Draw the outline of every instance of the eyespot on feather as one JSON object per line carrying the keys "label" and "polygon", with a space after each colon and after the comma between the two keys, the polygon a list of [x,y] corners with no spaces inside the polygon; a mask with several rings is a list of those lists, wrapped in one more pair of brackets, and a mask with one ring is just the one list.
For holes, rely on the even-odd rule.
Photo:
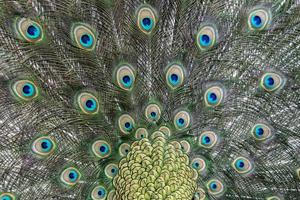
{"label": "eyespot on feather", "polygon": [[92,94],[87,92],[81,92],[77,97],[77,104],[82,112],[87,115],[94,115],[98,113],[99,111],[99,102],[97,98]]}
{"label": "eyespot on feather", "polygon": [[14,82],[11,87],[11,90],[14,95],[20,99],[25,101],[29,101],[38,97],[39,93],[39,91],[37,87],[34,82],[33,82],[29,80],[19,80],[15,82]]}
{"label": "eyespot on feather", "polygon": [[67,186],[73,186],[75,185],[80,181],[81,177],[81,173],[74,167],[69,167],[65,169],[64,169],[61,174],[60,178],[61,182]]}
{"label": "eyespot on feather", "polygon": [[15,29],[18,36],[21,40],[31,43],[38,43],[42,41],[44,37],[44,30],[43,30],[41,25],[37,22],[28,18],[16,18],[15,23]]}
{"label": "eyespot on feather", "polygon": [[4,193],[0,193],[0,200],[16,200],[17,199],[15,195],[13,193],[7,192],[2,192]]}
{"label": "eyespot on feather", "polygon": [[178,111],[174,117],[173,121],[174,125],[177,130],[182,130],[188,128],[190,125],[191,119],[190,114],[186,111],[179,111],[179,113]]}
{"label": "eyespot on feather", "polygon": [[94,188],[91,193],[91,198],[94,200],[105,200],[107,196],[107,191],[105,187],[101,185],[95,187]]}
{"label": "eyespot on feather", "polygon": [[248,174],[253,170],[253,166],[252,162],[248,159],[244,157],[240,156],[240,157],[235,158],[231,165],[235,171],[239,173],[240,174]]}
{"label": "eyespot on feather", "polygon": [[200,188],[198,188],[195,193],[194,195],[194,199],[192,200],[203,200],[207,197],[206,196],[204,189]]}
{"label": "eyespot on feather", "polygon": [[183,66],[181,64],[177,63],[173,63],[167,67],[166,74],[165,76],[166,82],[168,86],[171,90],[174,90],[178,88],[183,85],[185,78],[185,70]]}
{"label": "eyespot on feather", "polygon": [[109,164],[105,167],[105,174],[108,178],[113,179],[118,173],[119,169],[117,165],[115,164],[111,164],[113,163]]}
{"label": "eyespot on feather", "polygon": [[199,145],[202,147],[207,148],[209,149],[214,147],[218,141],[218,137],[216,133],[212,131],[204,131],[204,133],[203,131],[199,137],[198,142],[199,140]]}
{"label": "eyespot on feather", "polygon": [[144,138],[148,138],[148,131],[144,128],[138,128],[135,133],[135,138],[139,140]]}
{"label": "eyespot on feather", "polygon": [[258,123],[253,126],[251,131],[252,135],[255,139],[255,140],[260,141],[264,141],[270,138],[271,138],[272,134],[271,128],[266,124],[262,123]]}
{"label": "eyespot on feather", "polygon": [[151,34],[151,33],[154,29],[157,23],[158,18],[157,18],[155,10],[150,6],[145,4],[146,5],[142,5],[138,10],[137,15],[137,24],[139,28],[143,33],[147,34]]}
{"label": "eyespot on feather", "polygon": [[255,31],[259,31],[267,29],[268,27],[271,23],[272,19],[272,15],[269,9],[265,8],[256,8],[252,10],[251,10],[248,15],[248,26],[250,30]]}
{"label": "eyespot on feather", "polygon": [[114,74],[114,78],[117,85],[122,89],[126,91],[130,91],[133,89],[136,78],[136,72],[134,68],[131,65],[127,64],[123,64],[119,66],[118,66],[115,73]]}
{"label": "eyespot on feather", "polygon": [[206,163],[204,159],[200,157],[198,157],[194,158],[191,162],[191,164],[190,164],[192,168],[196,170],[199,174],[202,174],[206,169]]}
{"label": "eyespot on feather", "polygon": [[124,143],[120,145],[119,149],[119,153],[121,157],[124,157],[129,153],[130,149],[130,145],[128,143]]}
{"label": "eyespot on feather", "polygon": [[223,195],[225,191],[224,185],[223,184],[220,180],[216,179],[212,179],[208,181],[206,185],[208,192],[209,193],[214,196],[219,197]]}
{"label": "eyespot on feather", "polygon": [[145,112],[145,116],[149,122],[156,122],[160,119],[161,115],[161,109],[157,104],[151,103],[153,104],[150,104],[146,107]]}
{"label": "eyespot on feather", "polygon": [[100,159],[106,158],[110,156],[111,154],[112,148],[111,150],[111,145],[106,142],[107,141],[101,140],[96,140],[92,145],[92,151],[94,155],[95,156]]}
{"label": "eyespot on feather", "polygon": [[80,23],[74,23],[71,29],[71,37],[74,42],[75,42],[76,46],[87,51],[91,51],[95,49],[96,43],[96,36],[92,29],[88,24]]}
{"label": "eyespot on feather", "polygon": [[56,148],[56,144],[53,139],[49,136],[43,136],[34,140],[34,141],[31,146],[32,152],[37,155],[43,157],[47,157],[53,153]]}
{"label": "eyespot on feather", "polygon": [[222,102],[224,98],[224,93],[223,89],[219,86],[212,86],[207,89],[204,95],[204,97],[205,103],[207,107],[214,107],[219,106]]}
{"label": "eyespot on feather", "polygon": [[218,37],[218,32],[216,28],[214,26],[210,25],[206,25],[202,27],[201,28],[197,33],[197,37],[196,39],[198,48],[202,51],[205,51],[211,49],[216,44]]}
{"label": "eyespot on feather", "polygon": [[278,90],[284,86],[285,82],[285,80],[280,74],[272,72],[268,72],[262,75],[260,82],[260,85],[265,91],[270,92],[274,92]]}
{"label": "eyespot on feather", "polygon": [[121,132],[125,134],[130,134],[132,131],[135,125],[134,119],[129,115],[128,114],[124,114],[120,116],[118,120],[118,125]]}

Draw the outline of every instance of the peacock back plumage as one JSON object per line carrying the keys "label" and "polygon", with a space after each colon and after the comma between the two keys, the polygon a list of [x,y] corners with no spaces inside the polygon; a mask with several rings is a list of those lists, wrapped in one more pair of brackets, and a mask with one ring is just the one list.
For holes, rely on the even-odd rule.
{"label": "peacock back plumage", "polygon": [[237,199],[293,200],[300,199],[300,24],[300,2],[296,0],[185,0],[144,1],[122,0],[0,0],[0,200],[88,199],[99,200],[182,200]]}

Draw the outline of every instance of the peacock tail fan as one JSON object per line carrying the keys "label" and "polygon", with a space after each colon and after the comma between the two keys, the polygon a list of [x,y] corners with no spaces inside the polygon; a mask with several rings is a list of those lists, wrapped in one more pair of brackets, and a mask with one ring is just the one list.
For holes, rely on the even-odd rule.
{"label": "peacock tail fan", "polygon": [[300,0],[84,0],[0,0],[0,200],[163,200],[253,199],[260,200],[295,200],[300,198],[300,18]]}

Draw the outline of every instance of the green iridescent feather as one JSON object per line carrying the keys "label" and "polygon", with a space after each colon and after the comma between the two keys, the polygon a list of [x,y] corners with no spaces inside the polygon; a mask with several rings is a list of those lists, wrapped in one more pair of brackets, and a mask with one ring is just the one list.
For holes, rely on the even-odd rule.
{"label": "green iridescent feather", "polygon": [[298,199],[300,188],[300,117],[300,78],[300,2],[295,0],[253,1],[243,0],[182,0],[166,1],[84,0],[80,1],[62,0],[47,1],[37,0],[0,1],[0,200],[58,199],[167,200],[241,199],[289,200]]}

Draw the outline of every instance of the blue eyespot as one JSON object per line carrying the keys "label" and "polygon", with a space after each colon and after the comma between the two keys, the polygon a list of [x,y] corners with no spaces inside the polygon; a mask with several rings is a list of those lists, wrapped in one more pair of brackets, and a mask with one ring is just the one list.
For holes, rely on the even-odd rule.
{"label": "blue eyespot", "polygon": [[135,79],[135,72],[133,68],[129,65],[121,65],[117,70],[114,77],[119,87],[123,89],[123,90],[130,91],[133,87],[133,86]]}
{"label": "blue eyespot", "polygon": [[14,95],[23,100],[28,101],[32,99],[37,97],[38,96],[38,92],[37,88],[34,83],[28,80],[18,80],[20,81],[16,81],[12,86],[12,90]]}
{"label": "blue eyespot", "polygon": [[135,133],[135,138],[139,140],[144,138],[148,138],[148,133],[146,129],[144,128],[138,128]]}
{"label": "blue eyespot", "polygon": [[146,107],[145,114],[146,117],[149,122],[155,122],[159,120],[161,115],[161,110],[157,103],[153,103],[151,104],[150,104]]}
{"label": "blue eyespot", "polygon": [[78,47],[85,50],[90,51],[94,49],[96,45],[96,37],[92,30],[88,24],[80,23],[77,23],[73,24],[71,32],[71,37],[77,46]]}
{"label": "blue eyespot", "polygon": [[151,7],[147,5],[146,5],[144,6],[143,6],[139,9],[137,19],[138,20],[137,22],[138,26],[142,32],[147,33],[145,34],[150,34],[151,32],[154,28],[157,22],[156,23],[156,18],[155,13]]}
{"label": "blue eyespot", "polygon": [[101,196],[105,195],[106,191],[105,193],[104,188],[103,190],[102,188],[98,190],[97,194],[100,196]]}
{"label": "blue eyespot", "polygon": [[184,111],[181,111],[177,113],[174,118],[174,124],[176,129],[181,130],[187,128],[190,124],[190,114],[188,112]]}
{"label": "blue eyespot", "polygon": [[156,118],[157,115],[156,112],[151,112],[150,115],[151,118]]}
{"label": "blue eyespot", "polygon": [[49,137],[51,136],[44,136],[40,137],[35,140],[34,141],[31,146],[32,152],[39,156],[45,157],[50,155],[55,150],[56,144],[52,138]]}
{"label": "blue eyespot", "polygon": [[206,47],[210,45],[211,45],[212,40],[211,40],[209,35],[205,34],[204,34],[200,36],[200,43],[201,45]]}
{"label": "blue eyespot", "polygon": [[1,197],[1,200],[11,200],[11,197],[10,197],[6,195],[6,196]]}
{"label": "blue eyespot", "polygon": [[266,73],[262,76],[260,84],[263,89],[269,92],[273,92],[277,90],[282,87],[283,87],[284,83],[284,80],[281,75],[280,75],[276,73]]}
{"label": "blue eyespot", "polygon": [[242,160],[238,160],[236,163],[236,167],[239,169],[243,169],[245,165],[244,161]]}
{"label": "blue eyespot", "polygon": [[125,125],[125,129],[130,131],[132,128],[132,126],[130,122],[125,122],[124,127]]}
{"label": "blue eyespot", "polygon": [[263,9],[256,9],[251,12],[250,13],[248,19],[248,24],[250,29],[253,30],[262,30],[267,28],[267,27],[270,23],[272,17],[270,11],[266,9],[262,8]]}
{"label": "blue eyespot", "polygon": [[209,92],[208,95],[208,102],[212,104],[215,104],[217,102],[218,98],[216,94],[217,93],[211,92]]}
{"label": "blue eyespot", "polygon": [[258,140],[262,141],[267,139],[270,138],[272,134],[271,131],[270,126],[269,128],[266,124],[262,124],[262,123],[260,124],[256,124],[252,129],[252,134],[255,139]]}
{"label": "blue eyespot", "polygon": [[205,170],[206,166],[205,160],[201,158],[195,158],[191,161],[191,165],[193,169],[194,168],[198,173],[201,173]]}
{"label": "blue eyespot", "polygon": [[223,96],[223,89],[221,87],[217,86],[213,86],[213,87],[208,88],[206,92],[205,93],[205,102],[208,107],[212,107],[217,106],[222,102],[224,94]]}
{"label": "blue eyespot", "polygon": [[53,145],[51,140],[47,139],[43,139],[41,142],[41,149],[45,152],[49,152],[52,148]]}
{"label": "blue eyespot", "polygon": [[175,89],[182,85],[184,81],[185,77],[184,71],[183,67],[179,64],[173,64],[167,68],[166,77],[166,81],[168,85],[171,89]]}
{"label": "blue eyespot", "polygon": [[96,103],[95,99],[91,98],[87,100],[86,99],[85,105],[85,109],[89,111],[95,111],[97,108],[97,101]]}
{"label": "blue eyespot", "polygon": [[61,174],[60,179],[62,182],[63,183],[68,186],[73,186],[77,183],[78,183],[81,177],[81,175],[79,171],[76,168],[72,167],[68,167],[70,168],[66,168]]}
{"label": "blue eyespot", "polygon": [[75,182],[77,180],[78,176],[77,172],[75,170],[71,170],[68,175],[69,176],[69,180],[72,182]]}
{"label": "blue eyespot", "polygon": [[99,149],[101,154],[105,154],[109,151],[109,147],[105,144],[102,144]]}
{"label": "blue eyespot", "polygon": [[0,200],[15,200],[16,199],[15,195],[14,195],[11,193],[5,192],[7,193],[0,193]]}
{"label": "blue eyespot", "polygon": [[93,38],[91,34],[83,34],[80,39],[80,42],[83,47],[90,48],[93,44]]}
{"label": "blue eyespot", "polygon": [[185,120],[182,118],[178,118],[176,122],[177,126],[181,128],[185,125]]}
{"label": "blue eyespot", "polygon": [[132,124],[129,122],[125,122],[124,125],[125,130],[130,131],[132,130]]}
{"label": "blue eyespot", "polygon": [[129,115],[127,114],[123,114],[125,115],[120,116],[118,122],[118,124],[120,131],[126,134],[128,134],[133,130],[134,122],[133,118]]}
{"label": "blue eyespot", "polygon": [[211,144],[211,140],[209,136],[205,136],[203,137],[202,138],[202,144],[207,145]]}
{"label": "blue eyespot", "polygon": [[175,86],[178,84],[179,84],[179,76],[178,75],[173,73],[173,74],[170,75],[169,78],[170,83]]}
{"label": "blue eyespot", "polygon": [[169,82],[173,85],[175,86],[179,84],[180,83],[180,79],[178,75],[176,74],[171,74],[171,76],[169,76]]}
{"label": "blue eyespot", "polygon": [[266,76],[264,80],[264,83],[265,87],[269,89],[273,87],[275,82],[273,78],[270,76]]}
{"label": "blue eyespot", "polygon": [[208,181],[207,186],[208,192],[212,195],[219,197],[219,196],[223,195],[224,191],[224,186],[222,182],[216,179],[210,179],[212,180]]}
{"label": "blue eyespot", "polygon": [[35,95],[36,91],[35,90],[35,86],[34,88],[33,84],[29,83],[25,83],[23,86],[22,90],[22,94],[26,97],[31,97]]}
{"label": "blue eyespot", "polygon": [[197,35],[197,45],[200,50],[202,50],[202,51],[211,49],[216,43],[217,39],[217,29],[213,27],[215,26],[206,25],[208,26],[203,26],[200,30]]}
{"label": "blue eyespot", "polygon": [[253,165],[247,158],[243,157],[237,157],[232,163],[232,167],[240,174],[247,174],[253,169]]}
{"label": "blue eyespot", "polygon": [[204,131],[199,137],[199,145],[205,148],[212,148],[217,142],[218,138],[216,134],[212,131]]}
{"label": "blue eyespot", "polygon": [[104,198],[106,195],[106,190],[103,188],[99,188],[97,193],[100,198]]}
{"label": "blue eyespot", "polygon": [[110,164],[106,166],[105,169],[105,173],[107,177],[112,179],[114,177],[118,174],[119,169],[117,165],[115,164]]}
{"label": "blue eyespot", "polygon": [[154,22],[153,24],[153,20],[148,17],[146,17],[142,19],[141,24],[143,29],[147,31],[151,30],[153,26]]}
{"label": "blue eyespot", "polygon": [[107,190],[101,185],[95,187],[94,188],[91,193],[91,196],[93,200],[102,200],[106,199],[107,195]]}
{"label": "blue eyespot", "polygon": [[36,22],[28,18],[17,18],[15,26],[18,37],[22,40],[24,40],[28,42],[33,43],[41,41],[43,38],[43,31],[41,25]]}
{"label": "blue eyespot", "polygon": [[41,31],[39,27],[40,26],[38,26],[34,24],[30,25],[29,25],[26,32],[26,36],[31,39],[36,39],[40,37],[41,35]]}
{"label": "blue eyespot", "polygon": [[257,28],[261,28],[263,24],[262,25],[262,20],[260,16],[255,15],[251,17],[251,22],[252,26],[256,27]]}
{"label": "blue eyespot", "polygon": [[6,195],[5,195],[1,197],[1,200],[12,200],[12,198],[10,196]]}
{"label": "blue eyespot", "polygon": [[106,141],[102,140],[98,140],[94,142],[92,146],[92,151],[94,155],[98,158],[102,159],[108,157],[111,153],[111,147]]}
{"label": "blue eyespot", "polygon": [[90,93],[84,92],[82,93],[80,93],[77,98],[77,102],[79,106],[79,107],[84,114],[93,115],[93,114],[97,114],[99,110],[99,103],[96,97]]}
{"label": "blue eyespot", "polygon": [[257,138],[261,138],[262,137],[264,133],[264,129],[262,127],[258,126],[255,128],[255,134]]}
{"label": "blue eyespot", "polygon": [[215,182],[213,182],[209,185],[211,190],[215,191],[217,188],[217,183]]}
{"label": "blue eyespot", "polygon": [[128,88],[130,88],[132,84],[132,79],[129,75],[125,75],[124,77],[123,75],[122,81],[123,85]]}

